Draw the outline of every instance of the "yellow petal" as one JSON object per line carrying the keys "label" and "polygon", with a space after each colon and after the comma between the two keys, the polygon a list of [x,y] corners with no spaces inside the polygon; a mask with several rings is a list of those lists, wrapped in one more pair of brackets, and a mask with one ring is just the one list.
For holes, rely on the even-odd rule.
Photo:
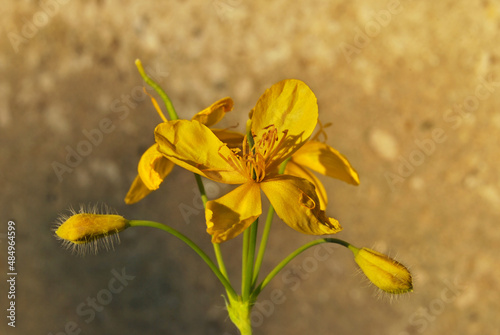
{"label": "yellow petal", "polygon": [[195,115],[191,120],[196,120],[208,127],[209,127],[217,123],[224,117],[225,113],[231,111],[233,108],[233,103],[234,105],[232,98],[227,97],[217,101],[207,108],[200,112]]}
{"label": "yellow petal", "polygon": [[244,137],[244,135],[238,132],[234,131],[230,131],[226,129],[211,129],[214,134],[224,143],[230,148],[241,148]]}
{"label": "yellow petal", "polygon": [[252,131],[255,136],[255,143],[259,142],[269,130],[268,126],[274,126],[278,132],[279,139],[281,139],[286,131],[286,140],[282,141],[278,140],[272,148],[278,151],[272,157],[273,165],[278,165],[300,147],[311,135],[317,123],[318,113],[317,101],[314,94],[306,84],[301,81],[293,79],[288,79],[275,84],[262,95],[251,113],[252,127]]}
{"label": "yellow petal", "polygon": [[138,172],[141,179],[145,186],[150,190],[156,190],[163,181],[166,176],[173,170],[174,163],[164,157],[162,153],[158,151],[158,145],[154,144],[146,150],[146,151],[142,156],[139,162],[138,168]]}
{"label": "yellow petal", "polygon": [[323,185],[319,179],[308,169],[295,163],[292,159],[286,164],[285,175],[292,175],[303,178],[311,182],[315,187],[316,192],[320,201],[320,208],[325,211],[328,201],[327,194],[325,189]]}
{"label": "yellow petal", "polygon": [[270,201],[279,217],[289,226],[302,233],[314,235],[319,235],[334,234],[338,232],[342,229],[337,220],[327,217],[324,211],[320,209],[320,204],[313,185],[305,179],[289,175],[281,175],[267,179],[260,183],[262,189]]}
{"label": "yellow petal", "polygon": [[212,235],[212,242],[219,243],[226,241],[235,237],[241,233],[247,228],[259,217],[262,212],[261,207],[261,198],[259,185],[253,181],[249,181],[230,192],[219,199],[207,202],[206,207],[206,212],[207,232]]}
{"label": "yellow petal", "polygon": [[304,166],[324,175],[338,179],[353,185],[359,185],[360,182],[358,174],[345,157],[336,150],[324,143],[317,141],[308,141],[293,155],[292,160],[298,164]]}
{"label": "yellow petal", "polygon": [[161,123],[155,128],[155,137],[158,144],[158,150],[165,156],[176,164],[190,171],[215,181],[230,184],[243,184],[249,179],[240,169],[241,163],[237,160],[235,155],[225,144],[221,142],[211,130],[198,121],[178,120]]}
{"label": "yellow petal", "polygon": [[143,182],[139,175],[137,175],[130,188],[124,200],[126,204],[133,204],[141,200],[145,197],[150,193],[153,191],[149,189],[148,189],[144,183]]}

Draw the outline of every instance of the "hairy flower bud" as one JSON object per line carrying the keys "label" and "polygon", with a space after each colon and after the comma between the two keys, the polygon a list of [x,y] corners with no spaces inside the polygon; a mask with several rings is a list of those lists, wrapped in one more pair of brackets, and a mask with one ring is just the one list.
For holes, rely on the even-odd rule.
{"label": "hairy flower bud", "polygon": [[355,261],[369,280],[380,289],[391,294],[399,294],[411,292],[413,291],[412,275],[405,266],[383,254],[367,248],[357,249],[351,245],[349,248],[354,253]]}
{"label": "hairy flower bud", "polygon": [[[55,232],[56,237],[61,240],[64,246],[69,248],[79,254],[84,254],[87,250],[96,253],[100,244],[104,245],[106,249],[112,249],[115,241],[119,242],[118,232],[122,231],[128,227],[128,220],[119,215],[107,213],[102,214],[98,214],[95,207],[87,211],[82,206],[78,214],[74,210],[70,210],[70,216],[60,215]],[[109,208],[105,210],[109,213]]]}

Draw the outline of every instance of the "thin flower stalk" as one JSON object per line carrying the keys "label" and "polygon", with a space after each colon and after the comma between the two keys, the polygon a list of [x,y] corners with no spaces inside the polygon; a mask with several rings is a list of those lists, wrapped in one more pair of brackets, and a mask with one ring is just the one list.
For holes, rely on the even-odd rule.
{"label": "thin flower stalk", "polygon": [[197,244],[192,241],[187,237],[178,231],[166,225],[156,222],[152,221],[140,220],[130,220],[129,223],[130,227],[140,227],[138,226],[156,228],[164,231],[176,237],[185,243],[195,251],[205,262],[210,268],[224,286],[227,292],[231,297],[235,298],[237,295],[230,283],[226,277],[213,262],[210,258]]}
{"label": "thin flower stalk", "polygon": [[[138,70],[143,80],[157,92],[164,102],[170,118],[170,120],[178,120],[178,116],[176,112],[172,102],[168,96],[162,88],[151,78],[145,73],[144,69],[140,60],[136,59],[135,63]],[[212,243],[216,257],[219,268],[223,275],[228,281],[227,271],[223,259],[219,244],[217,243]],[[205,192],[203,184],[199,175],[195,173],[196,182],[200,192],[204,207],[205,208],[208,200]],[[161,110],[160,111],[160,115],[162,115]]]}

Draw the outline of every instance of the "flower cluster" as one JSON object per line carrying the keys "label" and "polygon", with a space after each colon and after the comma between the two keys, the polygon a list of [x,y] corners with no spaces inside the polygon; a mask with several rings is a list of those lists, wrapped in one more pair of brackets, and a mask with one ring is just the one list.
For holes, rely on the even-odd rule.
{"label": "flower cluster", "polygon": [[[325,213],[328,203],[327,192],[315,173],[334,178],[353,185],[360,185],[359,176],[346,158],[336,150],[312,135],[318,123],[318,107],[316,97],[309,87],[300,80],[290,79],[278,82],[265,91],[250,112],[244,133],[214,127],[233,107],[232,98],[223,98],[195,115],[191,120],[179,120],[167,95],[145,73],[140,62],[136,61],[139,71],[147,83],[155,88],[164,101],[171,119],[165,117],[155,99],[150,97],[162,120],[154,129],[155,141],[143,154],[138,165],[138,173],[125,198],[125,203],[133,204],[143,199],[162,184],[176,165],[194,173],[205,205],[206,230],[211,236],[217,261],[217,265],[191,240],[173,228],[156,222],[139,220],[128,220],[114,213],[81,210],[60,218],[55,234],[65,245],[79,252],[81,246],[86,246],[95,252],[101,241],[108,248],[113,247],[113,237],[126,228],[142,226],[160,229],[182,240],[202,258],[225,287],[227,295],[226,304],[230,318],[243,334],[251,334],[250,312],[261,291],[292,259],[309,248],[322,243],[337,243],[353,251],[355,261],[369,280],[380,289],[391,294],[401,294],[413,291],[412,275],[402,264],[382,254],[367,248],[358,248],[345,241],[328,237],[314,240],[298,248],[274,268],[261,283],[257,283],[274,212],[290,227],[299,232],[311,235],[330,235],[343,230],[338,221]],[[234,238],[243,233],[241,294],[237,294],[230,281],[224,264],[219,244]],[[201,177],[221,183],[238,186],[218,199],[206,200]],[[262,192],[271,204],[262,235],[257,256],[255,256],[258,220],[262,213]]]}
{"label": "flower cluster", "polygon": [[[208,129],[233,108],[233,101],[229,98],[219,100],[189,120],[166,121],[158,125],[155,130],[156,143],[145,152],[139,163],[139,173],[124,201],[131,203],[138,201],[151,191],[155,190],[170,172],[174,164],[214,181],[222,183],[242,185],[220,198],[208,202],[206,208],[207,231],[211,234],[213,243],[221,243],[237,236],[249,227],[261,214],[261,190],[267,196],[279,217],[291,227],[300,232],[313,235],[335,234],[342,229],[337,220],[326,216],[325,211],[327,199],[324,187],[310,170],[357,185],[359,181],[358,175],[344,156],[326,144],[318,141],[308,141],[316,126],[318,118],[318,108],[315,95],[306,84],[299,80],[289,79],[275,84],[263,94],[250,114],[249,131],[245,135],[230,131]],[[283,175],[278,174],[279,166],[289,158],[291,158]]]}

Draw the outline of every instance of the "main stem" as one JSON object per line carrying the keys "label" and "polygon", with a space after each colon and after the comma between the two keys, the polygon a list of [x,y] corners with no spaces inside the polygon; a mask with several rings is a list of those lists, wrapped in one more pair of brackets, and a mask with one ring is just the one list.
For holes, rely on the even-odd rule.
{"label": "main stem", "polygon": [[242,254],[242,295],[243,301],[248,301],[252,287],[253,275],[254,260],[255,254],[256,236],[257,232],[258,219],[256,219],[249,228],[245,230],[244,234]]}

